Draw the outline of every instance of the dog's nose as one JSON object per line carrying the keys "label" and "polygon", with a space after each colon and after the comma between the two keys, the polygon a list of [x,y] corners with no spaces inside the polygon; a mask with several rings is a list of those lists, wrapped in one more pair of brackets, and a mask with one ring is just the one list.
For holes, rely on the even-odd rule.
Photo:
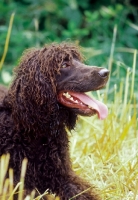
{"label": "dog's nose", "polygon": [[100,76],[104,78],[108,77],[110,71],[105,68],[103,69],[101,69],[98,73]]}

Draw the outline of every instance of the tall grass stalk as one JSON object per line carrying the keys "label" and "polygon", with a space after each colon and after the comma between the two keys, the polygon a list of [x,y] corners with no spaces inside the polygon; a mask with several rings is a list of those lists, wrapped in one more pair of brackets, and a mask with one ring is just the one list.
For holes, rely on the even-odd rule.
{"label": "tall grass stalk", "polygon": [[24,189],[24,182],[25,176],[27,165],[27,159],[24,159],[22,165],[21,173],[20,180],[21,183],[19,187],[19,191],[20,191],[18,195],[18,200],[22,200],[23,199]]}
{"label": "tall grass stalk", "polygon": [[[9,190],[9,195],[10,195],[8,199],[9,200],[13,200],[14,193],[15,195],[16,193],[19,188],[19,186],[23,183],[19,182],[15,187],[13,190]],[[11,183],[10,182],[9,187],[11,187]],[[5,200],[5,199],[4,198],[4,200]]]}
{"label": "tall grass stalk", "polygon": [[137,54],[137,50],[135,50],[134,53],[133,63],[132,72],[132,79],[131,88],[131,92],[130,99],[132,99],[133,98],[134,88],[135,75],[136,67],[136,62]]}
{"label": "tall grass stalk", "polygon": [[0,71],[2,67],[7,53],[8,49],[9,42],[12,28],[14,17],[15,13],[13,13],[10,18],[9,26],[7,35],[5,44],[4,49],[4,51],[2,57],[0,61]]}
{"label": "tall grass stalk", "polygon": [[[13,177],[13,169],[9,169],[9,193],[12,194],[12,193],[14,189],[13,186],[14,188]],[[13,197],[11,194],[11,197],[10,196],[8,200],[13,200]]]}
{"label": "tall grass stalk", "polygon": [[126,107],[128,99],[129,83],[130,69],[131,68],[127,68],[127,72],[126,79],[124,86],[124,92],[125,90],[124,97],[124,104],[123,104],[125,109],[125,107]]}
{"label": "tall grass stalk", "polygon": [[[0,165],[0,170],[1,168],[0,173],[0,194],[2,194],[3,190],[4,182],[8,167],[9,162],[9,158],[10,158],[9,154],[5,155],[4,154],[1,158]],[[4,169],[6,170],[1,170]]]}
{"label": "tall grass stalk", "polygon": [[[111,47],[109,61],[108,68],[111,73],[112,68],[113,58],[113,56],[115,47],[115,43],[117,34],[117,25],[115,25],[114,28],[113,33],[113,37]],[[107,94],[109,90],[110,78],[110,76],[106,87],[106,94]],[[107,99],[107,96],[106,97]]]}

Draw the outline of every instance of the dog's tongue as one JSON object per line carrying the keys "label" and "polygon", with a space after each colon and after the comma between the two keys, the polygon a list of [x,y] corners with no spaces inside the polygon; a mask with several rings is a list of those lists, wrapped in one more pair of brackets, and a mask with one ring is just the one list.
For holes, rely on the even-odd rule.
{"label": "dog's tongue", "polygon": [[97,111],[99,119],[105,119],[107,117],[108,113],[108,109],[106,105],[99,101],[95,99],[90,97],[87,95],[83,93],[72,93],[71,95],[79,99],[85,104],[92,108],[92,109]]}

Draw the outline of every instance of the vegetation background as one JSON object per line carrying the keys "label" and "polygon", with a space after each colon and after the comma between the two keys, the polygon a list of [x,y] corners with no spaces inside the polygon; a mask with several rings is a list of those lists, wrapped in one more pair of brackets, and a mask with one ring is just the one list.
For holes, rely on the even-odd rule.
{"label": "vegetation background", "polygon": [[[138,3],[133,0],[93,0],[95,1],[87,0],[84,1],[80,0],[26,0],[0,0],[0,58],[2,57],[11,15],[14,11],[15,15],[7,54],[3,67],[3,69],[0,74],[0,82],[8,85],[12,74],[12,70],[18,63],[18,61],[23,51],[27,48],[34,46],[42,46],[46,43],[55,41],[58,42],[65,40],[69,40],[77,42],[82,46],[86,48],[84,50],[88,64],[108,67],[114,28],[117,25],[117,34],[115,44],[114,56],[111,75],[111,85],[119,84],[121,79],[126,76],[126,72],[128,67],[132,68],[132,65],[134,49],[138,49]],[[136,69],[136,75],[135,80],[138,85],[138,69]]]}
{"label": "vegetation background", "polygon": [[[106,88],[103,91],[92,93],[107,104],[109,109],[109,114],[107,119],[101,122],[94,117],[88,119],[80,117],[78,125],[74,134],[70,134],[71,144],[71,156],[76,173],[80,174],[98,187],[104,200],[138,200],[138,120],[137,112],[138,106],[137,99],[138,101],[138,71],[137,60],[138,38],[138,3],[134,0],[55,0],[0,0],[0,61],[2,61],[9,24],[12,13],[15,13],[12,28],[10,39],[8,46],[8,51],[4,63],[0,72],[0,83],[7,85],[11,82],[13,68],[17,66],[21,55],[26,48],[43,46],[45,43],[56,42],[60,42],[64,40],[70,40],[79,43],[83,48],[84,53],[86,57],[86,63],[103,67],[109,68],[111,72],[110,81]],[[9,182],[4,182],[4,172],[7,168],[4,159],[0,160],[0,195],[2,195],[2,200],[6,200],[9,193],[11,200],[13,195],[11,184],[13,178],[9,178]],[[19,197],[20,200],[23,198]]]}

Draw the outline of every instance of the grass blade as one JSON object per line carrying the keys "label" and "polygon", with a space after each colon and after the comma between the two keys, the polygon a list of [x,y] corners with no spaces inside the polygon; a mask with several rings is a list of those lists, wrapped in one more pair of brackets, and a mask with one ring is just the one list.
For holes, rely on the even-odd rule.
{"label": "grass blade", "polygon": [[14,12],[11,16],[9,26],[7,35],[5,44],[4,49],[4,50],[0,63],[0,71],[2,67],[7,53],[8,49],[9,42],[12,28],[14,17],[15,13]]}

